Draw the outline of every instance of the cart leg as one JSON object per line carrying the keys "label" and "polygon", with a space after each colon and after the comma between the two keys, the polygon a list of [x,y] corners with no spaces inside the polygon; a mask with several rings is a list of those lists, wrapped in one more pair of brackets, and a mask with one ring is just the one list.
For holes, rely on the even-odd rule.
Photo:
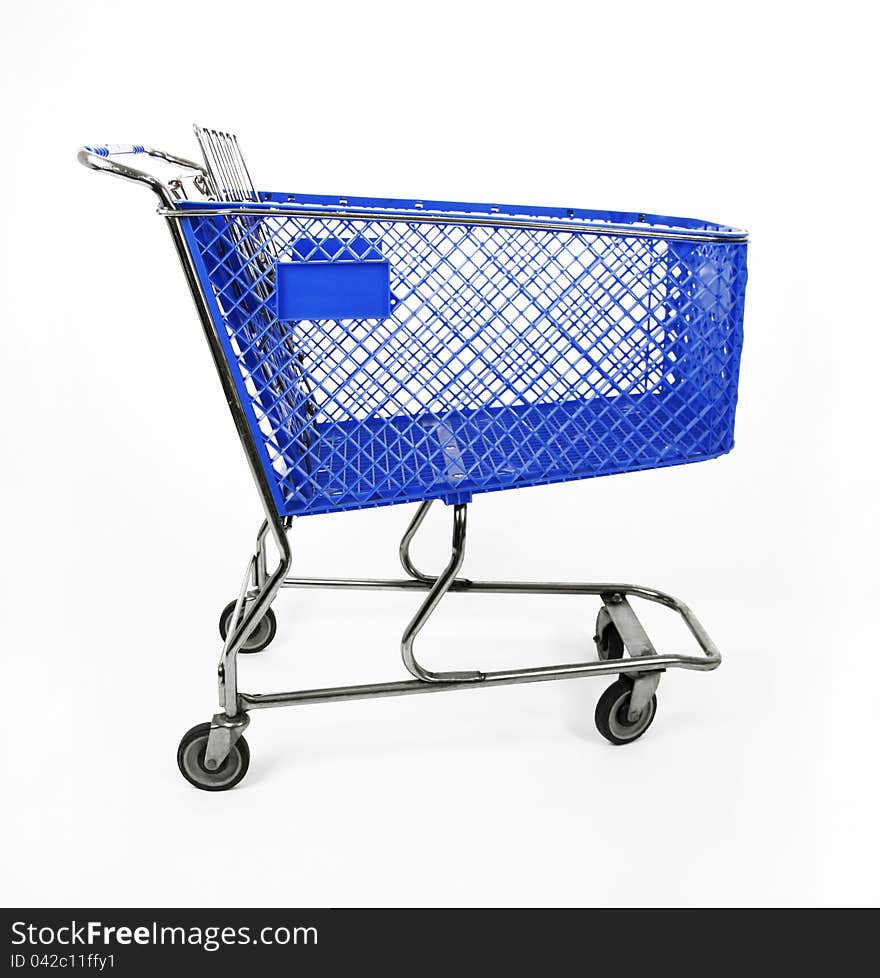
{"label": "cart leg", "polygon": [[[240,708],[237,684],[237,658],[249,636],[267,612],[291,565],[292,556],[284,522],[277,517],[270,516],[262,525],[258,534],[255,552],[249,560],[218,666],[218,687],[221,712],[213,717],[205,755],[215,766],[221,764],[245,728],[248,719]],[[270,575],[267,571],[265,543],[270,530],[279,554],[279,563]],[[249,592],[249,584],[253,584],[253,591]]]}
{"label": "cart leg", "polygon": [[[244,585],[237,598],[226,605],[221,614],[219,624],[221,636],[226,640],[233,622],[239,620],[242,610],[252,603],[255,597],[265,586],[268,578],[266,550],[266,540],[268,532],[268,523],[264,520],[258,533],[253,555],[249,563]],[[277,627],[274,611],[268,609],[241,649],[242,653],[259,653],[269,646],[275,637]]]}
{"label": "cart leg", "polygon": [[467,506],[461,503],[453,507],[452,554],[446,568],[438,578],[430,578],[419,575],[409,560],[409,543],[427,513],[430,502],[421,504],[401,544],[401,558],[405,568],[409,562],[408,572],[427,583],[432,582],[430,590],[420,608],[404,632],[401,643],[401,652],[404,663],[409,672],[418,679],[427,682],[446,682],[479,681],[485,677],[478,671],[432,672],[423,668],[414,657],[413,648],[415,639],[455,580],[464,560],[465,552]]}
{"label": "cart leg", "polygon": [[268,532],[268,521],[264,520],[262,523],[256,539],[256,544],[254,556],[254,568],[253,577],[254,585],[258,590],[264,587],[268,576],[267,569],[266,540]]}
{"label": "cart leg", "polygon": [[401,564],[405,572],[412,578],[429,584],[433,579],[422,573],[414,564],[411,559],[410,550],[411,543],[433,504],[433,500],[425,500],[419,506],[404,534],[399,547],[399,555]]}
{"label": "cart leg", "polygon": [[[401,564],[406,574],[411,578],[424,584],[431,585],[436,581],[437,577],[424,573],[416,567],[412,559],[410,551],[411,544],[435,500],[426,500],[420,504],[401,540],[399,548],[399,556]],[[470,583],[467,579],[456,576],[453,580],[453,584],[466,586]]]}

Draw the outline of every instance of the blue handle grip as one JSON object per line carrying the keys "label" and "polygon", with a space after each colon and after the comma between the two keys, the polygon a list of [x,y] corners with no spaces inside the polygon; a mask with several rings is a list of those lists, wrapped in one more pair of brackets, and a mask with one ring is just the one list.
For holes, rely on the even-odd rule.
{"label": "blue handle grip", "polygon": [[143,145],[121,144],[103,144],[105,145],[87,146],[82,147],[88,152],[99,156],[106,157],[120,155],[131,155],[145,153],[146,149]]}

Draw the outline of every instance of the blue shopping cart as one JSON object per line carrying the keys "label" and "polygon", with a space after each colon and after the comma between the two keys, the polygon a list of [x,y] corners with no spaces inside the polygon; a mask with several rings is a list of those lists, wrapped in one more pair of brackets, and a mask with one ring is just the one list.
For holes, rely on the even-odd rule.
{"label": "blue shopping cart", "polygon": [[[158,195],[266,513],[238,595],[221,613],[220,712],[183,736],[178,753],[179,770],[197,788],[224,791],[242,780],[250,760],[243,734],[252,710],[285,705],[420,693],[596,675],[619,676],[598,701],[595,717],[600,734],[616,745],[634,741],[653,723],[659,677],[668,668],[714,670],[721,655],[687,606],[658,590],[617,583],[477,582],[458,576],[464,559],[467,505],[474,494],[712,459],[732,449],[745,294],[747,234],[737,229],[697,220],[608,211],[256,192],[234,135],[196,128],[205,165],[142,146],[84,146],[78,157],[86,166],[146,184]],[[259,695],[240,692],[236,677],[237,655],[265,650],[277,632],[273,598],[284,587],[414,590],[425,594],[400,643],[410,680]],[[596,659],[563,665],[498,671],[430,672],[414,657],[415,638],[446,592],[567,594],[597,596]],[[404,580],[291,578],[288,533],[295,517],[411,502],[420,504],[399,546]],[[700,646],[702,656],[658,653],[632,607],[631,596],[657,602],[679,613]],[[450,562],[438,576],[415,567],[409,547],[435,499],[453,507]],[[162,178],[134,164],[149,157],[174,176]],[[281,558],[270,571],[266,544],[271,537]]]}

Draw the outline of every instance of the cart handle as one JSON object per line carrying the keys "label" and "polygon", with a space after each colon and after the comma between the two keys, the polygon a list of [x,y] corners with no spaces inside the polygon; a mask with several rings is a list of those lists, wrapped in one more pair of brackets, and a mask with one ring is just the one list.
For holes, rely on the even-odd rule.
{"label": "cart handle", "polygon": [[192,171],[207,178],[207,172],[203,166],[184,158],[156,149],[139,144],[102,144],[104,145],[82,146],[77,154],[78,162],[89,168],[109,173],[132,181],[146,184],[155,192],[165,206],[174,208],[175,204],[169,184],[156,176],[127,163],[123,163],[111,157],[147,155],[159,159],[188,171]]}

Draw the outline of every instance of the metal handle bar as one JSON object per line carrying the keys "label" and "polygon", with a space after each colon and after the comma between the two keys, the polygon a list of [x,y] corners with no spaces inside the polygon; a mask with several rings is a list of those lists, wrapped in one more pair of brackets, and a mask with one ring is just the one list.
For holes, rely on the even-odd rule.
{"label": "metal handle bar", "polygon": [[132,181],[146,184],[155,192],[165,206],[173,208],[175,204],[168,185],[155,175],[127,163],[120,162],[113,157],[144,155],[162,160],[170,164],[206,177],[207,173],[202,165],[181,157],[156,149],[138,144],[106,144],[81,147],[77,155],[79,162],[89,168],[109,173]]}

